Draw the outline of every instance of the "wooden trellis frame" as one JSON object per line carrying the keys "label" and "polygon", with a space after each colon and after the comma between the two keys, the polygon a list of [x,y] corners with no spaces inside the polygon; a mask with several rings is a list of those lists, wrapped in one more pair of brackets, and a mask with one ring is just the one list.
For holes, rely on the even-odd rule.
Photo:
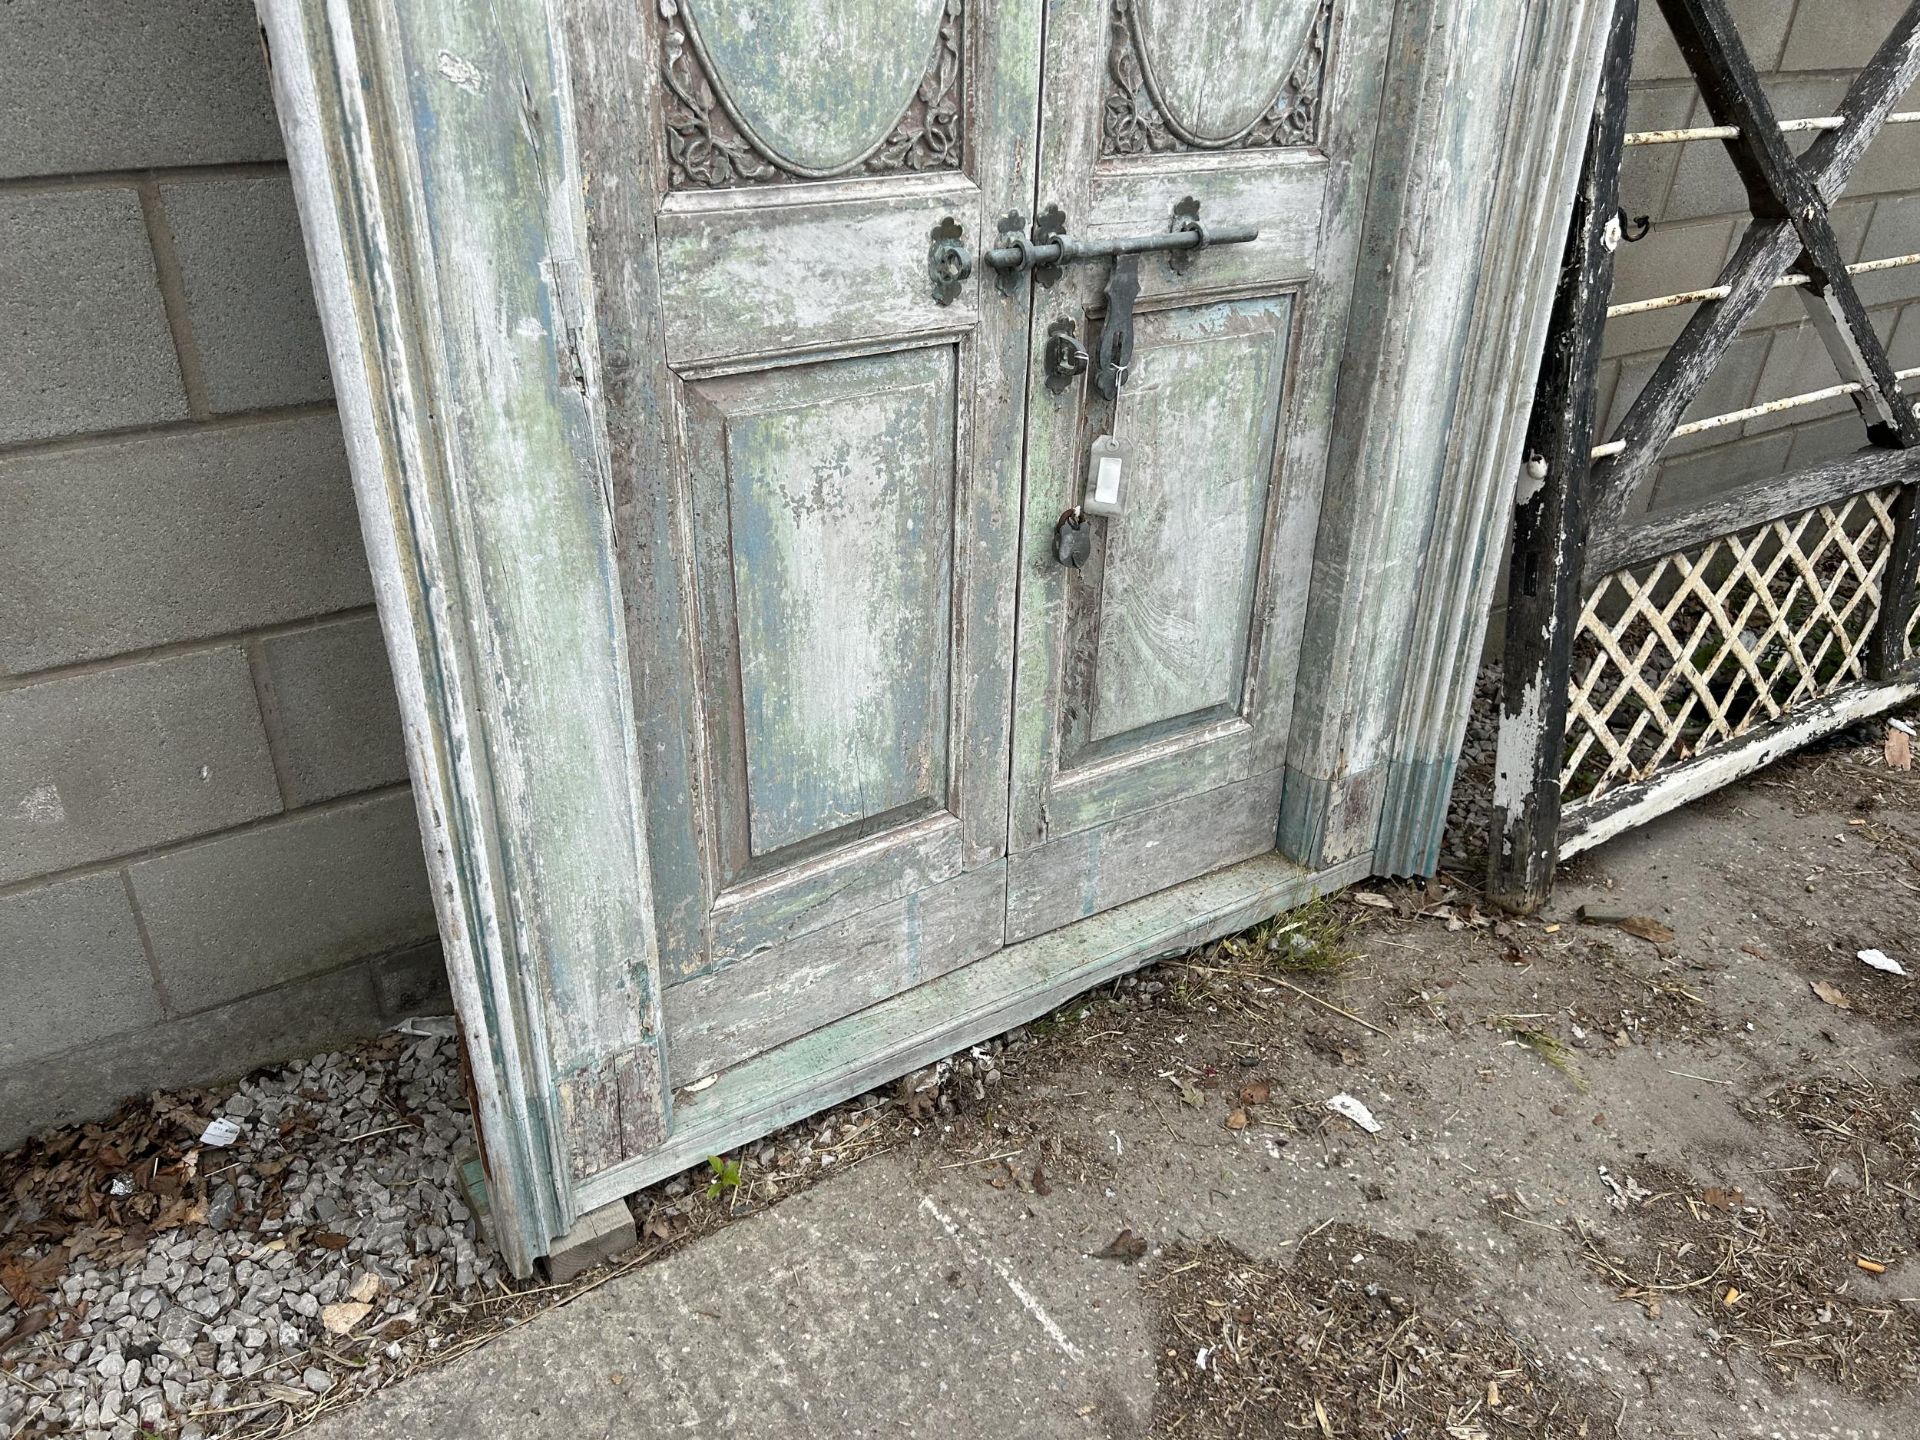
{"label": "wooden trellis frame", "polygon": [[[1715,287],[1609,308],[1614,254],[1623,237],[1617,192],[1639,0],[1618,0],[1531,425],[1509,575],[1503,706],[1496,769],[1489,888],[1504,905],[1531,911],[1546,899],[1557,859],[1686,802],[1818,735],[1917,692],[1912,676],[1920,422],[1856,293],[1852,273],[1920,261],[1911,255],[1845,265],[1828,214],[1900,96],[1920,77],[1920,0],[1914,1],[1850,88],[1836,116],[1780,122],[1763,90],[1724,0],[1658,0],[1710,109],[1712,130],[1630,137],[1641,144],[1713,137],[1723,142],[1747,190],[1753,220]],[[1631,519],[1631,501],[1673,438],[1841,394],[1851,397],[1865,423],[1868,448],[1848,459],[1745,485],[1689,510]],[[1774,289],[1797,288],[1841,376],[1841,386],[1682,426],[1683,417],[1744,325]],[[1595,376],[1608,315],[1680,305],[1698,306],[1609,441],[1595,446]],[[1820,132],[1798,158],[1782,137],[1789,129]]]}

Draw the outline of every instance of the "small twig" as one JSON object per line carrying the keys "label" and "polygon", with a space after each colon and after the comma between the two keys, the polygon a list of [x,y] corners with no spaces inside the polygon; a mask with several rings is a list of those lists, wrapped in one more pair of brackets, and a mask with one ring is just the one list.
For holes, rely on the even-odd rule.
{"label": "small twig", "polygon": [[355,1143],[386,1134],[402,1130],[418,1128],[410,1123],[402,1123],[366,1132],[345,1138],[341,1143]]}
{"label": "small twig", "polygon": [[1730,1087],[1734,1082],[1723,1079],[1717,1079],[1696,1074],[1674,1070],[1666,1070],[1669,1074],[1703,1083]]}
{"label": "small twig", "polygon": [[1391,1032],[1286,980],[1275,977],[1261,977],[1292,991],[1303,998],[1323,1008],[1386,1038],[1393,1038]]}

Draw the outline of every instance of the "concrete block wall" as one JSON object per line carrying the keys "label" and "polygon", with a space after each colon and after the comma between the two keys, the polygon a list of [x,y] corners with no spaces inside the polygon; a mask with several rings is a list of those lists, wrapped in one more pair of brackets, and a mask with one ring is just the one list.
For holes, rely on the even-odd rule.
{"label": "concrete block wall", "polygon": [[372,1031],[396,1015],[447,1003],[419,838],[324,353],[256,27],[249,0],[14,0],[0,9],[0,640],[0,1145],[42,1126],[104,1111],[128,1092],[220,1077]]}
{"label": "concrete block wall", "polygon": [[[1615,300],[1643,299],[1713,284],[1747,224],[1746,194],[1719,141],[1629,149],[1622,173],[1622,208],[1654,222],[1648,238],[1618,251]],[[1849,83],[1906,8],[1906,0],[1733,0],[1731,9],[1770,98],[1782,119],[1832,114]],[[1642,511],[1684,507],[1745,481],[1790,472],[1849,453],[1866,442],[1851,403],[1843,399],[1678,441],[1636,502]],[[1686,418],[1695,419],[1837,384],[1840,379],[1793,292],[1769,299],[1730,350]],[[1835,227],[1847,262],[1920,252],[1920,126],[1890,127],[1876,140],[1834,212]],[[1713,123],[1654,0],[1644,0],[1630,105],[1630,127],[1639,131]],[[1690,313],[1677,309],[1618,319],[1609,325],[1599,383],[1599,411],[1608,429],[1622,417]],[[1860,292],[1898,368],[1920,365],[1920,266],[1860,277]],[[1803,150],[1813,136],[1799,135],[1793,148]],[[1912,95],[1900,108],[1920,106]]]}

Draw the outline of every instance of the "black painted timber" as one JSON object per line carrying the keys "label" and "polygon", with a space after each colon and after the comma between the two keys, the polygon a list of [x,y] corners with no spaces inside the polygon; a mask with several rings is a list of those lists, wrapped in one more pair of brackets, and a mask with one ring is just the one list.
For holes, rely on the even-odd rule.
{"label": "black painted timber", "polygon": [[[1496,807],[1490,839],[1489,894],[1503,906],[1530,914],[1550,895],[1557,849],[1571,648],[1581,603],[1587,491],[1596,407],[1595,381],[1621,231],[1618,216],[1619,174],[1627,122],[1627,94],[1637,30],[1638,0],[1617,0],[1550,325],[1550,337],[1531,412],[1508,579],[1502,712],[1504,741],[1517,725],[1527,732],[1519,752],[1530,774],[1501,778],[1500,793],[1521,795],[1515,808]],[[1503,742],[1501,762],[1511,756]]]}

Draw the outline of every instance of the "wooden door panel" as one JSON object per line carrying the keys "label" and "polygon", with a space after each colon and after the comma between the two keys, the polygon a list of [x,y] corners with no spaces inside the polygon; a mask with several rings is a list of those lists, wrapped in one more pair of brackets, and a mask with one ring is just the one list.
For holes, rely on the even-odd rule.
{"label": "wooden door panel", "polygon": [[1162,734],[1166,724],[1240,711],[1258,596],[1275,436],[1281,417],[1292,304],[1289,298],[1156,312],[1141,316],[1121,422],[1133,453],[1124,515],[1099,521],[1098,568],[1083,572],[1077,603],[1094,609],[1091,666],[1081,700],[1085,739],[1062,758],[1070,771],[1078,754],[1103,756],[1139,733]]}
{"label": "wooden door panel", "polygon": [[976,287],[969,286],[951,305],[937,303],[929,283],[928,260],[934,227],[958,219],[970,235],[978,235],[979,190],[966,176],[902,176],[876,191],[872,182],[674,194],[665,201],[658,219],[658,250],[668,357],[677,367],[924,333],[968,333],[978,322]]}
{"label": "wooden door panel", "polygon": [[947,805],[948,680],[952,658],[953,497],[960,472],[955,448],[957,353],[945,346],[768,370],[689,383],[684,402],[707,690],[720,763],[716,765],[727,880],[763,872],[794,846],[860,836]]}
{"label": "wooden door panel", "polygon": [[766,949],[666,990],[664,1000],[670,1082],[677,1086],[723,1070],[754,1055],[998,950],[1006,880],[1001,861],[849,916],[775,948]]}
{"label": "wooden door panel", "polygon": [[1007,933],[1009,943],[1039,935],[1202,874],[1272,850],[1281,785],[1279,772],[1267,772],[1247,779],[1196,791],[1154,807],[1132,806],[1103,825],[1089,827],[1008,858]]}

